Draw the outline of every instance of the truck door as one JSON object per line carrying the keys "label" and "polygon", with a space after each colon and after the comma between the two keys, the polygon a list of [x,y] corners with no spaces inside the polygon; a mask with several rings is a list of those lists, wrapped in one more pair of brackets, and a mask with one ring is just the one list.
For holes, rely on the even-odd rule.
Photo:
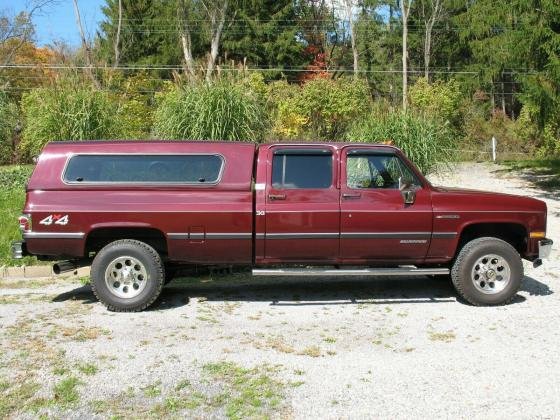
{"label": "truck door", "polygon": [[[432,209],[430,192],[395,151],[380,148],[347,146],[343,149],[341,160],[341,258],[345,260],[357,260],[364,261],[389,260],[414,263],[424,259],[428,250],[432,231]],[[413,204],[405,204],[402,192],[399,187],[410,183],[410,188],[416,193]]]}
{"label": "truck door", "polygon": [[268,159],[272,164],[268,171],[265,195],[266,204],[265,259],[269,262],[280,262],[289,261],[294,262],[335,261],[339,255],[339,232],[340,224],[339,191],[335,182],[338,165],[337,156],[333,148],[326,146],[275,146],[270,149]]}

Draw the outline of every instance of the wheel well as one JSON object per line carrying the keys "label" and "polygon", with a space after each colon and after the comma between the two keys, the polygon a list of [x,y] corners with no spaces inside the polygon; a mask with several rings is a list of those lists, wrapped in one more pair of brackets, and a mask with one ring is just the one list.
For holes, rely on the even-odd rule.
{"label": "wheel well", "polygon": [[145,243],[151,246],[159,253],[163,255],[167,255],[167,243],[165,235],[159,230],[154,228],[120,227],[113,227],[109,228],[100,228],[92,230],[88,235],[86,240],[85,251],[86,255],[97,252],[106,245],[116,240],[123,239],[134,239]]}
{"label": "wheel well", "polygon": [[474,239],[482,237],[494,237],[503,240],[511,245],[522,255],[526,250],[527,244],[527,230],[523,225],[514,223],[480,223],[466,226],[461,233],[457,249],[457,253],[461,250],[464,245]]}

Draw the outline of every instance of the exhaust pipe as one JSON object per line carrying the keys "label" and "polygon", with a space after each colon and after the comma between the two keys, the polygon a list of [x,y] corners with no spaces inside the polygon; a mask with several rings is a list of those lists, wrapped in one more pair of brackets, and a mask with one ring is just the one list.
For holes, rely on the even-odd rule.
{"label": "exhaust pipe", "polygon": [[88,265],[87,261],[81,261],[77,260],[79,261],[61,261],[54,264],[52,268],[55,275],[56,274],[57,275],[73,271],[75,271],[79,268]]}

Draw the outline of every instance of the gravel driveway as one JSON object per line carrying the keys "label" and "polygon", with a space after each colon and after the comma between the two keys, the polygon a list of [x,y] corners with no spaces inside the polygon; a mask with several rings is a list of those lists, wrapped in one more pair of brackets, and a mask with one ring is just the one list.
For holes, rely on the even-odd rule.
{"label": "gravel driveway", "polygon": [[[77,280],[33,281],[0,284],[0,417],[60,416],[69,418],[112,417],[247,417],[316,418],[410,417],[515,418],[560,416],[560,333],[559,252],[556,244],[551,259],[537,270],[526,264],[526,277],[519,295],[510,306],[479,308],[460,303],[447,280],[423,278],[395,279],[275,279],[253,280],[246,273],[198,275],[169,283],[154,310],[132,314],[113,314],[96,302],[89,288]],[[536,189],[521,175],[514,176],[496,165],[465,163],[435,183],[514,193],[545,199],[549,209],[548,236],[560,242],[560,196]]]}

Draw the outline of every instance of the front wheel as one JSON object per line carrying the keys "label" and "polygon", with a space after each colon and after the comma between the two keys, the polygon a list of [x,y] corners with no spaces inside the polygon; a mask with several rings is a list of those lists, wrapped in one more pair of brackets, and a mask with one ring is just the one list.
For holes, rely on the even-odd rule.
{"label": "front wheel", "polygon": [[165,278],[164,265],[158,253],[148,244],[135,240],[126,239],[113,242],[101,249],[94,259],[91,268],[91,282],[93,291],[96,296],[109,310],[121,312],[132,312],[144,310],[154,302],[161,292]]}
{"label": "front wheel", "polygon": [[520,287],[523,276],[523,267],[520,255],[508,242],[492,237],[483,237],[468,242],[460,251],[453,265],[451,272],[451,279],[459,295],[471,304],[479,306],[501,305],[509,302],[514,298]]}

